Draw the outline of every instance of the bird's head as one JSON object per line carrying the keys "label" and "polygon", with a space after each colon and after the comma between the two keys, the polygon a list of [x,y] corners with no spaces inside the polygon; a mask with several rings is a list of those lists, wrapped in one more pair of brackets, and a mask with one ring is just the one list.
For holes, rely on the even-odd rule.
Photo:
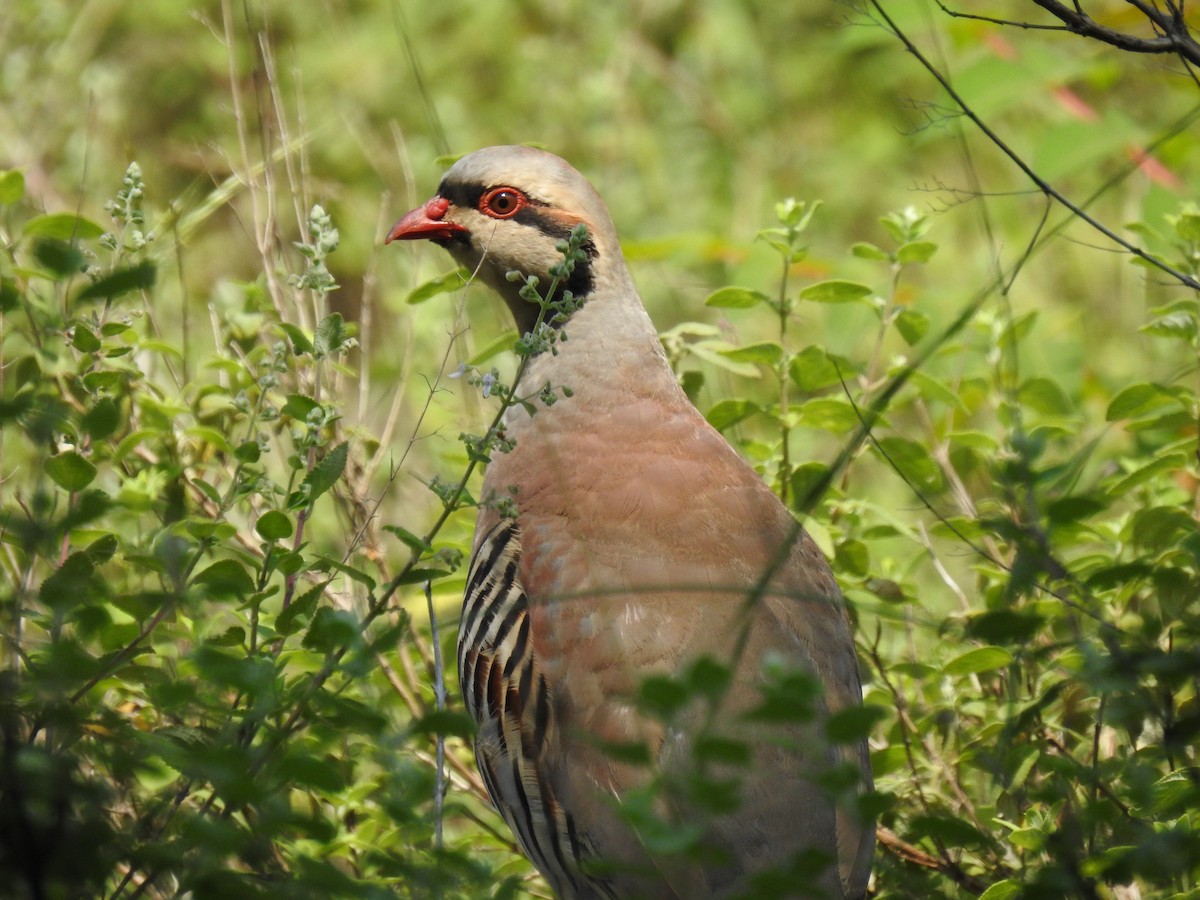
{"label": "bird's head", "polygon": [[583,301],[606,279],[627,277],[613,225],[605,205],[590,183],[564,160],[547,152],[523,146],[499,146],[482,149],[461,158],[445,175],[435,196],[402,217],[393,227],[385,240],[430,240],[446,249],[460,264],[483,279],[505,299],[521,331],[529,331],[538,316],[537,305],[519,297],[520,283],[507,280],[509,271],[539,278],[539,290],[545,291],[552,279],[550,269],[564,260],[560,247],[578,223],[587,227],[586,259],[577,263],[569,279],[558,287]]}

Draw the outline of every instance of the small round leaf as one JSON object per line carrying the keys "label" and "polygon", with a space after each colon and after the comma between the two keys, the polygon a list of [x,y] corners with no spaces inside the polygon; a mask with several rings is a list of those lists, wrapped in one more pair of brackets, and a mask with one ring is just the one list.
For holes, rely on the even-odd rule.
{"label": "small round leaf", "polygon": [[97,475],[96,467],[76,451],[68,451],[52,457],[46,461],[45,469],[50,478],[63,489],[73,493],[81,490],[89,485]]}
{"label": "small round leaf", "polygon": [[287,515],[277,510],[270,510],[262,515],[258,520],[255,527],[258,534],[266,540],[271,541],[286,539],[292,535],[294,531],[292,523]]}

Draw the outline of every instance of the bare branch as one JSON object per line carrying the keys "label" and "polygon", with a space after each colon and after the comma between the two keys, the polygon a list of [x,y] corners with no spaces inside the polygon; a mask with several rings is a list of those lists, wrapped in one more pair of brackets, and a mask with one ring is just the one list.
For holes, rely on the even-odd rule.
{"label": "bare branch", "polygon": [[1200,46],[1191,35],[1180,11],[1176,8],[1169,16],[1143,0],[1126,0],[1144,14],[1159,34],[1153,38],[1142,38],[1102,26],[1092,19],[1077,6],[1072,8],[1057,0],[1032,0],[1039,6],[1061,21],[1070,32],[1085,37],[1095,39],[1125,51],[1134,53],[1175,54],[1194,64],[1200,64]]}
{"label": "bare branch", "polygon": [[948,16],[1027,30],[1064,31],[1101,42],[1127,52],[1150,54],[1167,54],[1176,55],[1193,64],[1200,64],[1200,45],[1192,35],[1183,15],[1182,4],[1168,1],[1166,12],[1145,0],[1126,0],[1146,17],[1155,33],[1155,37],[1142,37],[1110,28],[1100,24],[1090,17],[1077,2],[1068,5],[1058,0],[1032,0],[1062,24],[1050,24],[1006,19],[951,9],[943,0],[937,0],[938,7]]}

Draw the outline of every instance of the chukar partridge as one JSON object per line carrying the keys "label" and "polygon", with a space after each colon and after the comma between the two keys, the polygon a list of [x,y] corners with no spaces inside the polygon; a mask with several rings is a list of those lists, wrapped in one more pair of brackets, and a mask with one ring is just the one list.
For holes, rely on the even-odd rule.
{"label": "chukar partridge", "polygon": [[[775,495],[689,402],[673,373],[627,269],[607,207],[586,179],[554,154],[504,145],[473,152],[449,169],[433,199],[399,219],[386,240],[431,239],[500,294],[523,332],[532,329],[540,307],[520,296],[510,271],[537,276],[544,291],[572,228],[586,225],[585,255],[564,284],[582,304],[559,328],[570,338],[531,358],[518,394],[569,387],[553,405],[511,406],[504,425],[510,452],[493,451],[486,472],[459,634],[458,659],[464,703],[478,725],[475,755],[490,794],[524,851],[563,900],[728,897],[773,885],[763,896],[858,898],[865,894],[874,842],[874,826],[831,798],[831,771],[867,790],[871,782],[865,742],[834,746],[823,737],[827,715],[861,703],[860,677],[844,603],[826,561]],[[636,698],[647,676],[677,676],[704,656],[729,668],[726,690],[662,715],[649,715]],[[764,715],[764,680],[804,672],[821,686],[811,718]],[[641,839],[628,801],[633,798],[700,843],[691,853],[669,854]],[[738,784],[735,801],[717,809],[676,788],[697,771]],[[743,765],[697,761],[714,736],[748,749]],[[645,746],[649,764],[611,749]]]}

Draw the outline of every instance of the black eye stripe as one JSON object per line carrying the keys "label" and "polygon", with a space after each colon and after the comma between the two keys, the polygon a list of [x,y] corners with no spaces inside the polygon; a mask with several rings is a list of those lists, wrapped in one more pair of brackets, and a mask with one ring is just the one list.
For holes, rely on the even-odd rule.
{"label": "black eye stripe", "polygon": [[[486,184],[477,182],[471,183],[453,183],[448,180],[443,180],[438,189],[438,195],[448,200],[454,205],[461,208],[477,209],[481,200],[486,193],[499,187],[510,187],[502,183]],[[538,207],[545,208],[547,204],[525,193],[527,207]],[[512,188],[514,193],[519,189]]]}
{"label": "black eye stripe", "polygon": [[447,180],[443,180],[438,189],[438,195],[450,201],[453,205],[463,208],[476,208],[482,196],[487,190],[485,186],[478,184],[470,184],[452,183]]}

